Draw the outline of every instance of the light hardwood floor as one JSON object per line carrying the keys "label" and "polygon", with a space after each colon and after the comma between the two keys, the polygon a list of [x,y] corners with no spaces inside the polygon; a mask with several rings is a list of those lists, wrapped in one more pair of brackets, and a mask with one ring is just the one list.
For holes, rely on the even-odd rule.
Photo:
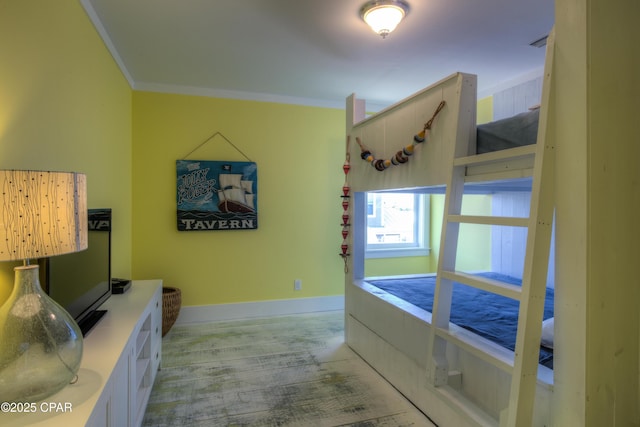
{"label": "light hardwood floor", "polygon": [[153,388],[143,426],[355,426],[362,427],[435,426],[427,418],[344,344],[344,313],[340,311],[239,321],[177,325],[164,337],[162,366]]}

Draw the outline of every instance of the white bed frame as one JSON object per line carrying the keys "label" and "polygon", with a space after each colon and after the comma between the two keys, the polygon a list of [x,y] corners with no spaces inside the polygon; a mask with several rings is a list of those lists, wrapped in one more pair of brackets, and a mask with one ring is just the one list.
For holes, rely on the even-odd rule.
{"label": "white bed frame", "polygon": [[[536,181],[542,174],[541,165],[534,166],[534,153],[538,158],[543,151],[535,148],[544,144],[547,114],[542,115],[537,145],[510,150],[508,157],[499,152],[475,155],[476,111],[476,76],[456,73],[370,117],[365,117],[365,103],[352,95],[346,99],[346,128],[351,167],[348,178],[352,196],[350,211],[352,225],[348,239],[350,248],[345,277],[345,308],[346,342],[352,348],[428,416],[441,426],[551,425],[551,404],[553,396],[553,370],[538,365],[537,379],[526,380],[527,370],[521,370],[519,359],[514,360],[514,353],[451,324],[447,327],[432,329],[432,314],[368,284],[364,276],[365,191],[430,187],[450,187],[457,185],[455,175],[456,165],[464,169],[465,181],[504,180],[532,176],[534,181],[533,197],[551,200],[547,194],[536,194]],[[417,145],[407,164],[398,165],[381,172],[360,158],[360,149],[355,140],[357,136],[377,158],[387,159],[413,140],[413,135],[419,132],[443,99],[447,103],[436,119],[426,142]],[[539,330],[519,321],[519,330],[529,331],[518,338],[515,350],[532,349],[540,341]],[[440,335],[446,338],[444,381],[435,379],[440,368],[435,356]],[[548,256],[532,255],[529,269],[548,261]],[[530,303],[526,298],[530,293],[527,289],[521,301],[521,317]],[[548,87],[551,66],[548,47],[545,83]],[[548,99],[548,88],[543,94],[543,110]],[[475,158],[484,158],[482,165],[475,166]],[[521,384],[528,381],[533,386],[520,389]],[[436,295],[434,314],[438,303]],[[534,287],[530,295],[536,296]]]}

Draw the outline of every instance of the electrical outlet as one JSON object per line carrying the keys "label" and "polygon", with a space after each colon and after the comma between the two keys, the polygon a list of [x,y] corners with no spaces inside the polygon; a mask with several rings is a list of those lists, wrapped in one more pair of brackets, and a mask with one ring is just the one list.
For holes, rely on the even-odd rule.
{"label": "electrical outlet", "polygon": [[295,279],[294,282],[294,290],[297,291],[301,290],[302,284],[300,279]]}

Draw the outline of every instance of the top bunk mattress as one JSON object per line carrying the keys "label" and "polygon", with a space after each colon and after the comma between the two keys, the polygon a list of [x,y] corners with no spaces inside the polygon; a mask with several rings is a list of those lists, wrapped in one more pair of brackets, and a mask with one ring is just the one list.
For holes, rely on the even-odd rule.
{"label": "top bunk mattress", "polygon": [[528,145],[535,144],[537,139],[539,115],[539,108],[510,117],[477,126],[476,149],[478,154],[496,151]]}

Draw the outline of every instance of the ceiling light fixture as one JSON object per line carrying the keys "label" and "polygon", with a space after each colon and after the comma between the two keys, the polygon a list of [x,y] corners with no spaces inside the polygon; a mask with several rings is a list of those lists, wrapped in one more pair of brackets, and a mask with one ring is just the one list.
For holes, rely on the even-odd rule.
{"label": "ceiling light fixture", "polygon": [[408,3],[403,0],[374,0],[368,2],[361,7],[360,11],[360,15],[365,22],[371,27],[374,32],[380,35],[383,39],[397,27],[397,26],[408,13],[410,8]]}

